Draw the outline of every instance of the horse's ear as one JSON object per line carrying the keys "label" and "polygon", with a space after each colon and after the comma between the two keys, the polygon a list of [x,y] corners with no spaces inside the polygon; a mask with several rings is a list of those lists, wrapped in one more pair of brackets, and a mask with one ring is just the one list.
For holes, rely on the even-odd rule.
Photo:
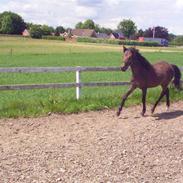
{"label": "horse's ear", "polygon": [[124,53],[127,49],[123,44],[123,51]]}

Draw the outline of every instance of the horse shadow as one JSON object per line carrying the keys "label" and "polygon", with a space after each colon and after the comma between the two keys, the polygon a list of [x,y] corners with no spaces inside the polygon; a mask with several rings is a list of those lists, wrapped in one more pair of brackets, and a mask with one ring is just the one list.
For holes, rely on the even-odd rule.
{"label": "horse shadow", "polygon": [[166,112],[155,114],[152,116],[157,118],[155,119],[157,120],[164,120],[162,119],[167,120],[174,119],[183,115],[183,110],[177,110],[170,112]]}

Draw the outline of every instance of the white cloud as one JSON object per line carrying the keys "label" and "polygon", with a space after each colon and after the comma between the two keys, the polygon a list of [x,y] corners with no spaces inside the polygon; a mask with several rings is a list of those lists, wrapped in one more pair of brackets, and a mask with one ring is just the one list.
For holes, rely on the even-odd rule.
{"label": "white cloud", "polygon": [[176,6],[179,8],[183,8],[183,0],[176,0]]}
{"label": "white cloud", "polygon": [[92,7],[81,6],[77,6],[75,10],[76,14],[77,17],[82,18],[87,18],[85,19],[90,18],[92,19],[96,17],[97,15],[98,14],[96,9]]}
{"label": "white cloud", "polygon": [[183,28],[182,30],[183,20],[181,17],[183,17],[183,0],[177,0],[175,1],[169,0],[107,0],[50,0],[5,0],[0,0],[0,12],[5,11],[11,11],[15,12],[19,14],[23,17],[25,21],[30,22],[45,24],[55,26],[62,25],[68,27],[74,27],[77,22],[82,21],[88,18],[93,19],[96,23],[107,27],[116,28],[120,20],[125,19],[131,18],[137,25],[139,29],[141,28],[143,29],[154,26],[158,25],[163,26],[168,28],[171,32],[179,34],[183,34]]}
{"label": "white cloud", "polygon": [[103,0],[76,0],[77,4],[83,6],[98,6],[102,4],[103,2]]}

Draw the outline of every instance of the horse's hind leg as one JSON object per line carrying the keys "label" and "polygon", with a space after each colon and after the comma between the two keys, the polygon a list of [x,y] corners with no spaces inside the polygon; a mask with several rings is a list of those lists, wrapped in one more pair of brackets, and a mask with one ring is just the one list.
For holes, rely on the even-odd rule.
{"label": "horse's hind leg", "polygon": [[117,112],[117,116],[119,116],[121,112],[125,102],[128,97],[136,88],[136,86],[132,85],[129,90],[128,90],[126,94],[123,95],[121,103]]}
{"label": "horse's hind leg", "polygon": [[169,95],[169,88],[167,88],[166,93],[166,101],[167,111],[169,111],[170,104]]}
{"label": "horse's hind leg", "polygon": [[141,114],[143,117],[146,111],[146,100],[147,88],[143,89],[142,90],[142,98],[143,108]]}
{"label": "horse's hind leg", "polygon": [[[167,86],[165,87],[163,87],[162,91],[159,98],[158,99],[153,107],[151,111],[152,115],[154,112],[156,107],[160,101],[167,92]],[[169,93],[168,92],[168,94],[169,94]]]}

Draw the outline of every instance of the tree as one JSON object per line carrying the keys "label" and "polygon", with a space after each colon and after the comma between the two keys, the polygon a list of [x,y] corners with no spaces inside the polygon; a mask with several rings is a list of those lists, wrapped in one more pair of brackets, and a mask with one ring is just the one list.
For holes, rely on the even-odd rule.
{"label": "tree", "polygon": [[172,43],[175,45],[183,45],[183,36],[176,36],[176,38],[172,40]]}
{"label": "tree", "polygon": [[31,28],[31,27],[35,24],[27,22],[26,23],[26,27],[29,31]]}
{"label": "tree", "polygon": [[64,33],[65,32],[65,28],[63,26],[59,26],[57,27],[56,27],[55,31],[55,35],[58,36],[61,34],[59,33]]}
{"label": "tree", "polygon": [[6,11],[0,14],[0,33],[7,34],[21,34],[26,27],[26,25],[23,19],[22,18],[22,17],[15,13],[11,12],[8,12]]}
{"label": "tree", "polygon": [[3,17],[3,18],[1,22],[1,27],[0,32],[4,34],[12,34],[13,32],[13,25],[12,20],[10,16],[7,16]]}
{"label": "tree", "polygon": [[54,28],[47,25],[43,25],[41,26],[42,34],[43,35],[51,35],[52,32],[54,32]]}
{"label": "tree", "polygon": [[145,30],[144,33],[144,37],[153,37],[153,29],[151,28],[149,28]]}
{"label": "tree", "polygon": [[83,23],[82,22],[78,22],[75,26],[76,29],[82,29],[83,27]]}
{"label": "tree", "polygon": [[112,29],[103,27],[99,27],[101,26],[97,24],[95,26],[95,30],[96,32],[109,34],[113,32]]}
{"label": "tree", "polygon": [[88,19],[83,22],[85,23],[79,22],[75,25],[76,30],[77,29],[95,29],[96,27],[96,30],[99,26],[100,25],[95,25],[94,21],[90,19]]}
{"label": "tree", "polygon": [[32,25],[30,29],[30,35],[32,38],[41,39],[42,37],[42,30],[40,25]]}
{"label": "tree", "polygon": [[163,38],[168,40],[169,34],[168,33],[168,29],[164,27],[157,26],[156,28],[155,26],[155,37],[159,38]]}
{"label": "tree", "polygon": [[171,32],[168,37],[168,40],[171,41],[175,39],[176,37],[176,35],[172,34]]}
{"label": "tree", "polygon": [[100,27],[100,26],[99,24],[95,24],[95,22],[93,20],[89,19],[87,20],[86,20],[82,23],[83,22],[78,22],[75,26],[76,29],[93,29],[97,32],[109,34],[113,32],[112,29],[108,28]]}
{"label": "tree", "polygon": [[137,28],[135,24],[132,20],[128,19],[125,19],[119,23],[118,26],[118,30],[120,30],[124,35],[125,36],[128,38],[130,38],[130,36],[134,35],[136,31]]}
{"label": "tree", "polygon": [[135,35],[136,39],[140,38],[138,37],[143,37],[144,35],[144,31],[141,29],[139,29]]}
{"label": "tree", "polygon": [[148,29],[144,31],[144,37],[153,37],[153,31],[155,31],[155,35],[154,33],[155,38],[163,38],[168,40],[169,38],[169,36],[168,29],[164,27],[158,26],[157,26],[153,28],[148,28]]}
{"label": "tree", "polygon": [[84,28],[82,29],[95,29],[95,24],[93,20],[89,19],[84,22],[82,27]]}
{"label": "tree", "polygon": [[94,28],[96,32],[101,32],[101,29],[99,24],[95,24],[95,28]]}
{"label": "tree", "polygon": [[99,31],[99,32],[109,34],[113,32],[113,30],[109,28],[101,27]]}

